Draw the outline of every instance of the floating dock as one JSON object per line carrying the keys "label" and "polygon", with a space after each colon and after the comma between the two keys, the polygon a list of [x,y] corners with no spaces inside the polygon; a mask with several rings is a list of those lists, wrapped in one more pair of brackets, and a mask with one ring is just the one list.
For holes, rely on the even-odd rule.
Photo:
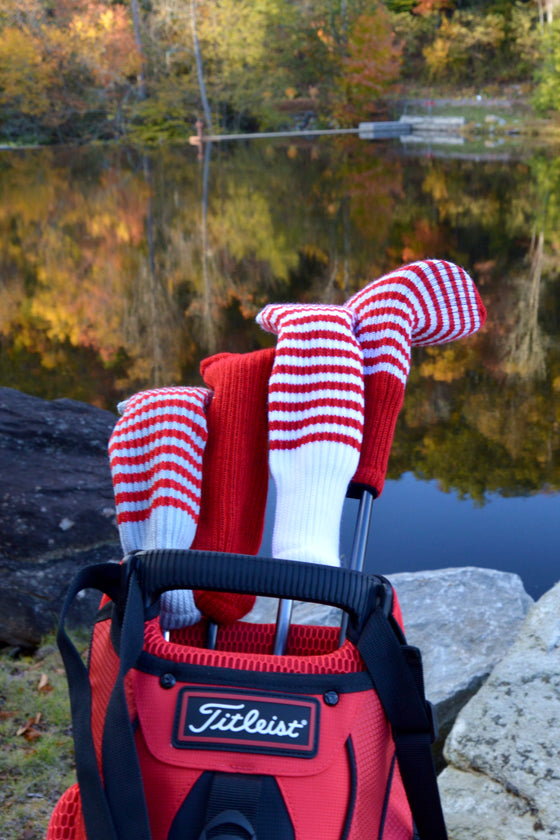
{"label": "floating dock", "polygon": [[389,139],[401,137],[417,133],[423,136],[428,134],[433,136],[456,135],[465,126],[465,117],[408,116],[404,115],[397,121],[385,121],[363,122],[359,124],[358,128],[338,129],[297,130],[255,133],[211,135],[198,134],[189,138],[189,144],[199,146],[205,143],[241,140],[272,139],[277,138],[327,136],[332,135],[356,134],[362,139]]}
{"label": "floating dock", "polygon": [[414,116],[403,115],[398,121],[363,122],[359,124],[358,134],[361,139],[378,139],[394,137],[401,137],[416,134],[434,136],[444,136],[457,135],[465,126],[465,117],[448,117]]}

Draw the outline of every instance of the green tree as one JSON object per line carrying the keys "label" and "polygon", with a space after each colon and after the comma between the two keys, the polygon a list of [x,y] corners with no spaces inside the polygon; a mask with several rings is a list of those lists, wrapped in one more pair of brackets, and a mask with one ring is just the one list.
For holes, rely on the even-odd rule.
{"label": "green tree", "polygon": [[542,37],[542,61],[535,73],[535,78],[537,85],[533,101],[535,106],[539,112],[560,111],[560,20],[555,20],[546,27]]}

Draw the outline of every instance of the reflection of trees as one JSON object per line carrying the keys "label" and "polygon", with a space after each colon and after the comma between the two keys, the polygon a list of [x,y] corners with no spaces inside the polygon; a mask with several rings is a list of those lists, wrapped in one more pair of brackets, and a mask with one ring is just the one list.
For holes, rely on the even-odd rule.
{"label": "reflection of trees", "polygon": [[547,339],[539,323],[539,305],[544,257],[544,231],[533,235],[528,257],[529,267],[529,275],[525,278],[519,278],[516,284],[517,296],[515,307],[515,322],[505,347],[504,363],[506,371],[528,377],[542,377],[545,371]]}
{"label": "reflection of trees", "polygon": [[209,142],[204,151],[203,188],[201,226],[202,231],[201,240],[203,275],[203,319],[206,349],[212,354],[216,352],[216,334],[215,321],[212,309],[212,295],[210,275],[208,245],[208,209],[209,169],[212,146]]}
{"label": "reflection of trees", "polygon": [[[560,489],[560,403],[558,390],[554,384],[560,359],[549,360],[550,375],[540,380],[504,378],[500,379],[482,372],[481,363],[477,353],[473,353],[468,366],[457,344],[460,378],[442,380],[423,374],[425,349],[415,357],[390,461],[389,472],[391,477],[397,477],[407,471],[412,471],[421,479],[437,479],[442,489],[470,497],[482,503],[487,493],[494,492],[504,495],[522,495],[536,493],[545,488]],[[447,363],[453,368],[453,352],[450,348]],[[482,341],[474,337],[468,341],[474,346]]]}
{"label": "reflection of trees", "polygon": [[[402,160],[351,137],[340,143],[214,147],[201,168],[193,149],[162,149],[150,155],[49,150],[11,158],[0,172],[0,250],[2,382],[51,396],[68,395],[113,407],[117,397],[150,385],[199,381],[199,358],[215,351],[245,352],[272,341],[254,323],[254,314],[269,300],[343,301],[348,293],[403,261],[430,256],[446,257],[464,265],[478,281],[489,312],[487,329],[468,341],[419,351],[415,356],[390,467],[393,477],[409,469],[422,477],[438,479],[442,487],[482,500],[486,492],[533,493],[545,486],[559,488],[560,353],[552,338],[560,327],[560,293],[553,280],[560,272],[560,164],[546,160],[502,167],[453,161]],[[531,240],[525,232],[539,230]]]}
{"label": "reflection of trees", "polygon": [[[44,376],[68,383],[62,372],[64,366],[74,369],[80,347],[88,366],[86,380],[92,369],[112,371],[113,380],[128,390],[127,382],[145,384],[167,379],[178,370],[176,351],[169,352],[173,317],[169,293],[159,271],[157,233],[154,223],[150,184],[141,166],[117,152],[106,157],[94,151],[74,154],[59,150],[45,150],[20,158],[10,158],[2,179],[3,202],[0,211],[0,228],[4,245],[0,250],[0,263],[7,267],[2,279],[11,288],[10,300],[19,300],[18,306],[2,309],[1,330],[15,342],[10,352],[22,359],[25,350],[35,371],[42,367]],[[92,386],[87,398],[99,403],[104,398]],[[107,375],[100,375],[100,393],[107,393]]]}
{"label": "reflection of trees", "polygon": [[148,190],[143,210],[145,215],[145,249],[139,256],[134,274],[125,292],[126,308],[123,314],[123,329],[122,342],[133,361],[129,373],[131,384],[142,383],[157,387],[178,382],[180,377],[179,357],[181,344],[180,336],[183,325],[179,312],[173,301],[173,291],[167,280],[160,239],[161,239],[153,180],[153,168],[148,156],[143,156],[142,170]]}

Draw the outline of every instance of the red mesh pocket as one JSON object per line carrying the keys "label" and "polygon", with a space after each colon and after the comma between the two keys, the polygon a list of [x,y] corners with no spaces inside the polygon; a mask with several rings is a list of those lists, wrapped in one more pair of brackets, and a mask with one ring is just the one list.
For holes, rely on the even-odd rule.
{"label": "red mesh pocket", "polygon": [[[221,626],[218,633],[216,649],[222,651],[233,651],[237,653],[247,653],[268,654],[272,653],[276,630],[275,625],[244,622]],[[287,656],[319,656],[336,650],[338,646],[339,628],[326,626],[291,624],[289,631],[286,652]],[[171,631],[170,640],[178,644],[205,648],[205,625],[198,624],[193,626]]]}
{"label": "red mesh pocket", "polygon": [[145,650],[158,657],[174,662],[260,672],[304,674],[349,674],[364,670],[363,663],[355,647],[348,642],[338,648],[339,628],[308,625],[291,625],[287,653],[283,656],[274,656],[271,651],[276,626],[243,622],[238,622],[220,629],[216,651],[202,647],[204,634],[199,626],[174,631],[169,642],[164,639],[157,618],[146,624],[145,637]]}
{"label": "red mesh pocket", "polygon": [[74,784],[61,797],[52,813],[47,832],[46,840],[86,840],[85,829],[82,816],[80,794],[78,785]]}

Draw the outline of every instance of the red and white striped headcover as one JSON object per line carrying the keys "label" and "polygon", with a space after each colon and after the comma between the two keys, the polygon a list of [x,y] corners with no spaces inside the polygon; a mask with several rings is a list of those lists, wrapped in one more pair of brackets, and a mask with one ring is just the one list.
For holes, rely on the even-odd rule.
{"label": "red and white striped headcover", "polygon": [[281,335],[269,384],[269,450],[284,450],[293,449],[314,441],[327,441],[344,443],[360,451],[363,429],[363,391],[362,352],[351,334],[354,316],[350,310],[335,306],[270,304],[257,315],[257,321],[264,329]]}
{"label": "red and white striped headcover", "polygon": [[346,304],[355,311],[357,318],[356,334],[364,353],[364,372],[365,376],[382,371],[393,374],[405,385],[410,369],[410,346],[442,344],[467,336],[477,331],[484,322],[487,313],[471,277],[459,266],[443,260],[427,260],[407,265],[369,284],[350,298]]}
{"label": "red and white striped headcover", "polygon": [[114,428],[109,444],[109,452],[120,536],[125,553],[140,549],[163,548],[188,548],[193,540],[200,509],[203,454],[207,439],[205,409],[212,392],[203,388],[170,387],[141,392],[119,406],[125,412]]}
{"label": "red and white striped headcover", "polygon": [[358,465],[364,422],[363,354],[353,332],[353,312],[343,307],[319,305],[279,304],[266,306],[256,319],[263,328],[279,335],[269,385],[269,462],[277,493],[272,545],[274,556],[335,566],[339,564],[339,533],[342,508],[348,484]]}

